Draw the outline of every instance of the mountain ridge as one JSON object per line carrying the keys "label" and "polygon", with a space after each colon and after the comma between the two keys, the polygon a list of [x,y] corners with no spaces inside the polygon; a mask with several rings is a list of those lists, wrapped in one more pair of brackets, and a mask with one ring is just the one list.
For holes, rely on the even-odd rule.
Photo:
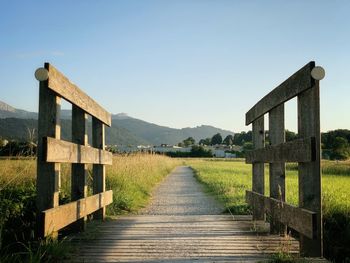
{"label": "mountain ridge", "polygon": [[[224,137],[228,135],[235,135],[232,131],[222,129],[209,125],[202,125],[194,127],[188,127],[179,129],[164,126],[131,117],[125,113],[120,113],[116,114],[112,114],[112,125],[110,128],[106,128],[106,143],[119,145],[124,144],[138,145],[141,144],[147,145],[176,144],[189,137],[193,137],[197,142],[201,139],[212,137],[214,134],[219,133]],[[25,139],[28,132],[24,127],[33,128],[37,126],[38,113],[34,112],[30,112],[12,107],[4,102],[0,101],[0,137],[12,139]],[[62,138],[69,139],[70,137],[69,132],[70,126],[67,121],[67,120],[71,119],[71,110],[61,110],[62,130],[64,130]],[[16,130],[16,125],[21,128]],[[6,126],[11,127],[13,128],[7,128]],[[27,120],[33,120],[30,122]]]}

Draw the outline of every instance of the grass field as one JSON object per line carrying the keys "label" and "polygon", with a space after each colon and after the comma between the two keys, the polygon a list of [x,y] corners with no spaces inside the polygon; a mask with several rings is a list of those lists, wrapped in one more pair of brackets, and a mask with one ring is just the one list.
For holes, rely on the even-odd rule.
{"label": "grass field", "polygon": [[[329,258],[336,259],[340,263],[348,257],[350,260],[350,162],[339,162],[323,161],[322,166],[323,174],[322,178],[324,230],[325,253]],[[251,189],[251,165],[246,164],[241,160],[200,159],[190,159],[185,162],[195,170],[198,180],[205,184],[210,192],[220,199],[231,212],[237,214],[242,214],[250,213],[249,208],[245,202],[245,189]],[[286,175],[286,198],[288,203],[294,204],[298,204],[298,187],[297,164],[288,164]],[[268,171],[268,164],[265,167],[265,193],[267,196],[269,192]]]}
{"label": "grass field", "polygon": [[[35,202],[36,192],[35,186],[36,174],[36,160],[0,160],[0,262],[20,262],[25,257],[25,262],[40,262],[45,261],[56,262],[61,259],[63,249],[61,245],[52,245],[52,243],[42,243],[39,245],[34,242],[27,242],[34,240],[34,234],[36,214]],[[113,203],[107,209],[107,214],[112,215],[127,213],[135,213],[141,208],[147,204],[152,190],[174,167],[180,164],[179,160],[157,155],[147,155],[135,154],[137,155],[120,156],[114,157],[112,166],[107,167],[106,189],[113,189]],[[65,203],[70,201],[70,165],[65,164],[61,166],[61,180],[60,203]],[[88,166],[88,177],[89,191],[91,195],[92,176],[91,166]]]}
{"label": "grass field", "polygon": [[[152,190],[176,165],[190,165],[195,169],[198,180],[205,184],[209,190],[235,214],[246,214],[251,212],[245,202],[245,189],[251,189],[251,166],[246,164],[241,160],[205,159],[172,159],[164,156],[152,155],[131,155],[114,157],[112,166],[107,168],[107,189],[114,190],[114,203],[109,206],[107,211],[109,215],[129,213],[135,213],[147,204]],[[51,261],[59,261],[65,247],[49,244],[39,245],[25,241],[32,240],[35,227],[35,184],[36,164],[35,160],[0,160],[0,262],[16,262],[14,257],[6,258],[10,253],[19,251],[32,258],[28,262]],[[337,162],[323,161],[322,165],[323,175],[323,201],[325,252],[328,257],[341,262],[350,257],[350,162]],[[286,177],[287,201],[293,204],[298,204],[298,191],[297,164],[288,164]],[[70,165],[61,165],[62,185],[60,196],[60,203],[68,202],[70,198]],[[91,167],[89,167],[89,185],[91,185]],[[268,194],[268,176],[266,177],[266,194]],[[268,175],[268,165],[266,165],[266,175]]]}

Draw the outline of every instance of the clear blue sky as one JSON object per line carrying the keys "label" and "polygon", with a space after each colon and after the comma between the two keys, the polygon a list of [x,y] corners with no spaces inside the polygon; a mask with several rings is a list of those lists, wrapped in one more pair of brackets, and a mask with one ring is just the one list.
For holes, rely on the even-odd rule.
{"label": "clear blue sky", "polygon": [[[263,96],[311,59],[326,69],[326,77],[321,83],[321,129],[325,131],[340,128],[350,129],[350,87],[348,77],[350,73],[350,1],[233,1],[207,0],[137,1],[128,0],[122,1],[30,1],[2,0],[0,12],[0,99],[15,107],[37,112],[38,104],[38,84],[33,75],[36,68],[42,66],[45,61],[52,63],[111,113],[125,112],[134,117],[162,125],[179,128],[207,124],[235,131],[248,130],[244,123],[246,112]],[[287,104],[287,128],[296,130],[296,102]]]}

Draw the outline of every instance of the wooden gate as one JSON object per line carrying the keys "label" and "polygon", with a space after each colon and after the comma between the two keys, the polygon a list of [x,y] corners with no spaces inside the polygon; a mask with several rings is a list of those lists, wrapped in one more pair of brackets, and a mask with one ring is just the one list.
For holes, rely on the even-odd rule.
{"label": "wooden gate", "polygon": [[[39,214],[39,235],[43,237],[51,235],[55,238],[59,230],[73,223],[72,228],[79,231],[85,228],[87,215],[94,213],[93,217],[97,219],[104,219],[106,205],[112,203],[112,191],[105,191],[105,164],[112,164],[112,154],[104,150],[105,146],[105,132],[104,125],[111,126],[111,115],[49,63],[45,63],[44,68],[39,68],[34,75],[40,81],[39,102],[38,141],[37,170],[37,207]],[[60,140],[61,127],[60,122],[60,113],[61,97],[72,103],[72,142]],[[59,205],[60,175],[60,163],[71,163],[71,203]],[[87,180],[87,169],[86,164],[93,164],[93,195],[88,197]],[[88,146],[88,141],[86,128],[87,114],[92,116],[92,147]]]}
{"label": "wooden gate", "polygon": [[[254,220],[265,220],[265,212],[270,218],[271,233],[281,233],[287,226],[299,232],[300,240],[300,251],[303,256],[322,256],[322,220],[320,150],[320,117],[319,94],[319,82],[324,76],[324,70],[320,67],[315,67],[315,62],[310,62],[269,93],[246,113],[246,125],[252,124],[252,131],[254,150],[246,154],[246,163],[252,163],[253,168],[252,191],[246,191],[246,200],[252,206]],[[298,162],[299,192],[299,208],[286,203],[285,196],[285,162]],[[284,108],[284,103],[296,96],[298,101],[298,139],[290,142],[285,142]],[[269,171],[270,197],[264,196],[264,163],[269,163]],[[269,117],[269,139],[270,145],[266,146],[265,141],[264,116],[267,112]]]}

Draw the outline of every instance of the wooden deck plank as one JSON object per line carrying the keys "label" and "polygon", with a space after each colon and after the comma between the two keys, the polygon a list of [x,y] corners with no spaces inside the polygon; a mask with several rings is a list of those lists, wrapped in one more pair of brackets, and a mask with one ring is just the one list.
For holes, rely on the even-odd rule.
{"label": "wooden deck plank", "polygon": [[255,222],[251,220],[251,216],[236,217],[241,220],[236,221],[229,215],[166,216],[162,215],[158,216],[140,215],[136,216],[123,216],[100,225],[93,241],[75,240],[79,247],[79,252],[75,255],[85,262],[182,262],[214,262],[235,261],[254,262],[265,259],[287,247],[290,253],[297,254],[299,250],[299,243],[294,239],[288,239],[275,235],[267,235],[268,229],[266,223],[259,221]]}
{"label": "wooden deck plank", "polygon": [[[79,248],[73,258],[78,262],[176,262],[255,262],[267,259],[271,254],[287,250],[293,254],[299,252],[299,244],[295,239],[281,237],[277,235],[269,235],[269,225],[263,221],[252,221],[252,216],[246,215],[233,216],[221,213],[222,209],[215,209],[215,202],[205,195],[198,184],[194,179],[192,171],[184,167],[177,170],[164,181],[164,185],[159,188],[158,195],[153,195],[153,202],[150,208],[145,210],[145,214],[118,217],[99,225],[93,239],[84,239],[84,236],[78,237],[72,242]],[[196,193],[196,197],[186,197],[191,193]],[[175,196],[169,198],[169,194]],[[199,206],[193,209],[198,203]]]}

